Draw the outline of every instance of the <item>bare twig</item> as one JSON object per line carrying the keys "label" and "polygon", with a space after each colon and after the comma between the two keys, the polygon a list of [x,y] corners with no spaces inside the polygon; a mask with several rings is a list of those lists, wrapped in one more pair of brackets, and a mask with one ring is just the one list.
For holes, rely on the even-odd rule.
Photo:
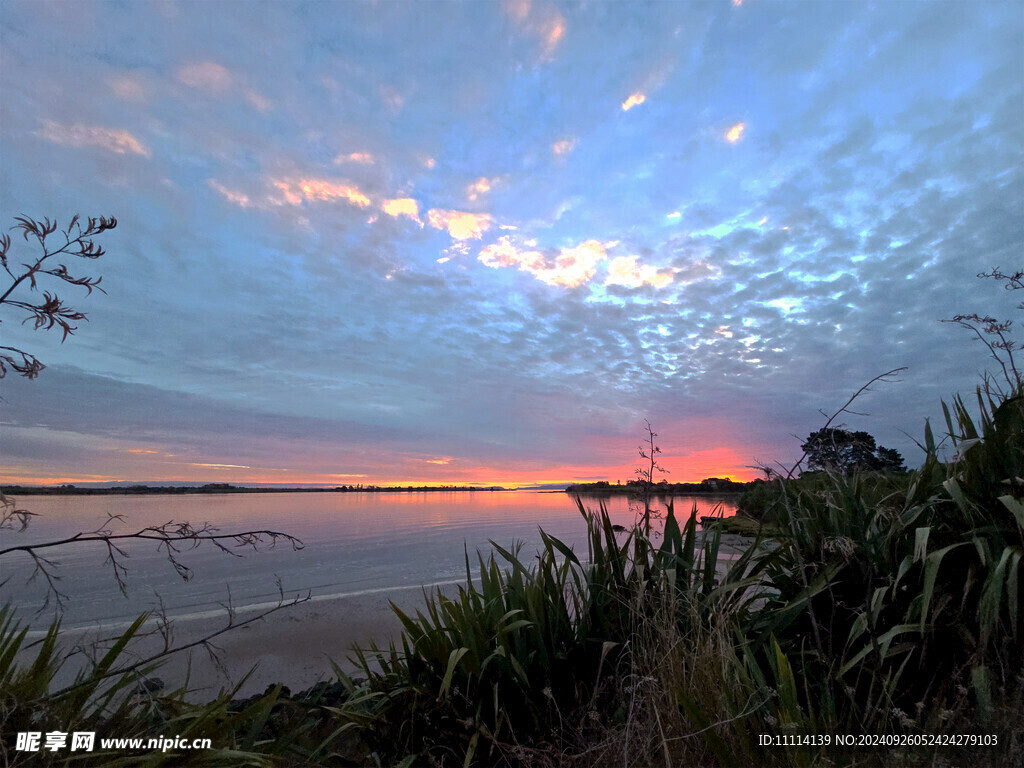
{"label": "bare twig", "polygon": [[[56,294],[44,291],[42,300],[12,297],[13,291],[26,284],[30,294],[38,290],[38,278],[44,275],[85,289],[90,295],[94,289],[104,292],[100,285],[102,278],[78,277],[71,274],[65,264],[51,266],[44,263],[56,256],[63,255],[95,260],[106,253],[102,247],[96,245],[92,238],[116,227],[118,222],[112,217],[89,218],[83,223],[76,214],[59,234],[65,242],[58,247],[52,247],[47,240],[58,231],[58,223],[45,218],[41,222],[25,216],[16,217],[14,229],[21,230],[24,240],[28,243],[30,235],[38,244],[42,252],[33,262],[20,264],[24,271],[13,270],[8,258],[12,240],[8,234],[0,234],[0,266],[12,280],[0,296],[0,305],[5,305],[26,313],[23,323],[31,322],[35,329],[61,328],[63,341],[77,329],[76,322],[87,319],[86,315],[65,305]],[[36,378],[45,366],[33,355],[15,347],[0,346],[0,379],[5,376],[8,368],[29,379]]]}
{"label": "bare twig", "polygon": [[[170,521],[161,525],[147,527],[133,533],[115,534],[104,526],[89,532],[81,532],[65,538],[41,543],[12,546],[0,550],[0,557],[17,552],[24,552],[33,559],[35,567],[30,580],[41,574],[46,579],[49,589],[47,604],[52,595],[60,607],[65,597],[55,583],[58,578],[51,571],[56,563],[40,555],[40,551],[74,544],[101,543],[107,548],[107,556],[103,564],[111,566],[115,581],[123,595],[127,593],[127,569],[123,562],[129,554],[120,546],[120,542],[134,540],[158,542],[158,550],[164,550],[172,567],[183,580],[189,580],[193,572],[177,558],[183,550],[194,549],[204,542],[209,542],[225,553],[240,558],[237,548],[250,548],[256,552],[262,547],[273,548],[279,540],[287,542],[295,551],[305,547],[298,538],[282,532],[264,529],[220,534],[217,528],[206,522],[197,528],[188,522]],[[224,542],[233,543],[234,548],[229,548]],[[109,516],[107,523],[119,517]]]}

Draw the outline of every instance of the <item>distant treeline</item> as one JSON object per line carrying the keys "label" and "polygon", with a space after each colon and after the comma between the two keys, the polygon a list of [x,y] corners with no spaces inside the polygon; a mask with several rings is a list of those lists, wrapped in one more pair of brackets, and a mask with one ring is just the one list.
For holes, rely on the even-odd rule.
{"label": "distant treeline", "polygon": [[726,478],[707,478],[697,483],[669,483],[664,480],[658,483],[649,483],[643,480],[631,480],[624,484],[603,481],[570,485],[565,489],[567,493],[593,495],[610,494],[642,494],[646,492],[656,495],[676,495],[744,493],[756,484],[764,481],[739,482]]}
{"label": "distant treeline", "polygon": [[140,495],[193,494],[254,493],[287,493],[408,492],[503,491],[507,489],[498,486],[480,487],[452,486],[416,486],[386,487],[371,485],[354,485],[316,488],[245,487],[222,483],[211,483],[200,486],[158,486],[138,485],[107,487],[79,487],[69,484],[57,486],[0,486],[0,493],[12,495]]}

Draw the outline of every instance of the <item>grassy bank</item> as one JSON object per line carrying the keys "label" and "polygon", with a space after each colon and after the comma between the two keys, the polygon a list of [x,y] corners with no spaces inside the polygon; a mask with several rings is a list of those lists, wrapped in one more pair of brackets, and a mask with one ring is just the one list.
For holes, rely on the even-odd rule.
{"label": "grassy bank", "polygon": [[[54,693],[47,685],[60,656],[58,630],[35,648],[31,665],[14,661],[24,636],[7,622],[0,645],[1,724],[9,764],[148,764],[629,766],[672,765],[1004,765],[1024,763],[1022,658],[1024,654],[1020,575],[1024,546],[1024,395],[1019,389],[1009,398],[979,394],[970,407],[958,398],[945,410],[946,462],[930,428],[922,438],[927,457],[920,470],[900,476],[826,474],[771,484],[751,528],[753,545],[725,571],[718,562],[719,534],[701,535],[696,516],[667,508],[662,531],[615,531],[603,510],[581,509],[590,533],[587,554],[545,535],[539,554],[496,547],[493,557],[466,562],[466,584],[454,596],[431,595],[416,615],[400,615],[405,630],[391,647],[357,657],[361,671],[298,697],[276,688],[246,703],[232,702],[230,692],[205,706],[186,705],[180,692],[149,691],[138,683],[150,669],[108,680],[109,654],[72,689]],[[12,751],[14,732],[57,728],[119,735],[187,734],[212,738],[213,750],[79,755]],[[857,737],[879,735],[898,744],[856,745]],[[111,651],[115,657],[128,645],[133,629]],[[853,736],[855,745],[836,744],[838,736]]]}

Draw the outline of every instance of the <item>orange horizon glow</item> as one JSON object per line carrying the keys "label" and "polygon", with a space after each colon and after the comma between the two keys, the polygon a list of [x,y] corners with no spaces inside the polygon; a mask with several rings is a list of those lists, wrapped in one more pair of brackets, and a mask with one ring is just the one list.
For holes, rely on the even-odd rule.
{"label": "orange horizon glow", "polygon": [[[515,489],[527,486],[588,483],[602,481],[625,484],[636,477],[633,467],[578,467],[578,468],[508,474],[496,473],[492,475],[464,470],[457,476],[415,476],[399,479],[369,474],[364,476],[342,476],[325,473],[309,474],[296,472],[284,480],[279,472],[273,474],[251,473],[220,473],[214,477],[200,472],[193,475],[169,474],[143,477],[114,474],[100,475],[75,474],[43,476],[5,474],[3,480],[5,486],[25,486],[46,487],[87,483],[121,484],[170,483],[228,483],[234,485],[256,484],[279,487],[312,486],[328,487],[363,485],[387,488],[399,488],[409,486],[498,487]],[[723,467],[722,471],[678,476],[674,474],[659,474],[654,478],[656,483],[664,479],[668,483],[697,483],[706,478],[713,477],[743,482],[755,479],[760,474],[752,469],[731,467],[727,469]],[[479,476],[493,479],[478,480]]]}

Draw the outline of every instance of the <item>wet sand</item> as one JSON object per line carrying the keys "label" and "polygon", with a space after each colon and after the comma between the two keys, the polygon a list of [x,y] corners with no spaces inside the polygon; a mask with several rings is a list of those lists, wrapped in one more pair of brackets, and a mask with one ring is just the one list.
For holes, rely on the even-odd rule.
{"label": "wet sand", "polygon": [[[401,624],[390,605],[390,600],[411,616],[424,605],[423,586],[374,590],[342,596],[314,596],[311,600],[282,608],[252,623],[236,627],[212,640],[216,656],[199,647],[173,655],[147,676],[162,679],[170,691],[187,683],[192,701],[208,700],[224,689],[237,697],[250,696],[280,682],[296,693],[320,681],[334,679],[331,660],[348,673],[357,669],[350,659],[353,647],[368,648],[373,641],[383,647],[400,634]],[[199,614],[172,620],[174,646],[189,644],[226,626],[228,618],[225,611]],[[65,647],[76,645],[88,646],[98,638],[116,636],[125,627],[107,627],[100,629],[83,629],[61,632]],[[723,535],[719,573],[747,547],[752,540],[734,535]],[[144,658],[162,649],[164,639],[155,633],[137,640],[122,661]],[[253,618],[270,606],[256,606],[238,611],[235,623]],[[80,664],[73,662],[65,666],[56,682],[67,684]],[[435,587],[453,593],[458,582]]]}
{"label": "wet sand", "polygon": [[[368,648],[372,641],[385,648],[390,638],[397,637],[402,625],[389,604],[389,600],[412,615],[424,605],[423,587],[382,590],[351,596],[323,598],[286,606],[244,626],[237,626],[212,640],[215,656],[201,646],[172,655],[147,676],[163,680],[168,691],[187,684],[193,701],[209,700],[222,690],[235,691],[234,697],[251,696],[280,681],[295,693],[320,681],[334,679],[331,661],[349,673],[356,670],[349,658],[353,647]],[[171,620],[174,646],[189,644],[225,627],[229,619],[225,610],[217,614]],[[107,627],[102,630],[82,629],[61,632],[65,648],[77,645],[88,647],[99,638],[109,638],[123,631],[126,627]],[[124,664],[147,657],[163,648],[163,638],[148,625],[149,636],[138,638],[120,661]],[[79,655],[63,668],[56,683],[69,684],[82,661]],[[263,611],[241,610],[236,615],[236,624],[258,616]]]}

